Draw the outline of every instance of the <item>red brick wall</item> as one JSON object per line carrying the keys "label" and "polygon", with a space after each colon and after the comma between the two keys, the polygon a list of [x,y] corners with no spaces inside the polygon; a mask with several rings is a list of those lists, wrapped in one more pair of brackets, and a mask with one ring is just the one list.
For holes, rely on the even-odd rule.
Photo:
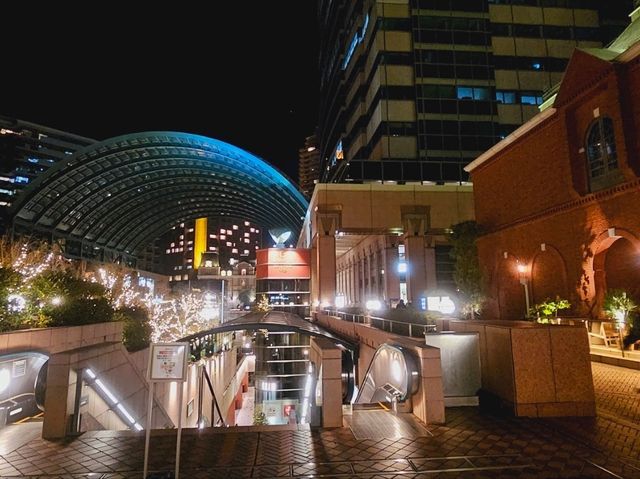
{"label": "red brick wall", "polygon": [[[603,293],[596,294],[596,282],[601,287],[606,276],[614,283],[630,288],[639,282],[640,270],[624,266],[636,258],[640,262],[640,181],[631,166],[639,158],[640,148],[636,125],[640,125],[640,66],[635,64],[614,70],[589,90],[582,92],[571,102],[558,108],[557,113],[521,137],[472,172],[477,221],[488,233],[477,241],[485,289],[490,299],[484,312],[487,318],[518,319],[524,315],[524,291],[515,265],[519,262],[526,265],[532,304],[557,295],[569,298],[573,305],[573,315],[598,315]],[[590,195],[588,188],[584,143],[587,130],[593,121],[596,107],[600,114],[612,118],[616,132],[618,161],[625,180],[613,188]],[[605,250],[603,268],[607,272],[596,281],[593,264],[596,254]],[[630,242],[623,248],[624,240],[616,242],[622,236]],[[610,236],[608,228],[615,228],[615,236]],[[624,134],[634,130],[633,137]]]}

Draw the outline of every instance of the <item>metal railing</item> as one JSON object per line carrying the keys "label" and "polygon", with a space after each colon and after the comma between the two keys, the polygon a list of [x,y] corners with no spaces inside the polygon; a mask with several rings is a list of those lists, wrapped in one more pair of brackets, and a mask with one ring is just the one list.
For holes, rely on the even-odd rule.
{"label": "metal railing", "polygon": [[387,332],[404,336],[419,338],[428,333],[436,333],[436,324],[425,324],[400,321],[363,314],[357,314],[328,309],[322,311],[331,316],[337,317],[345,321],[362,324],[367,324],[376,328]]}

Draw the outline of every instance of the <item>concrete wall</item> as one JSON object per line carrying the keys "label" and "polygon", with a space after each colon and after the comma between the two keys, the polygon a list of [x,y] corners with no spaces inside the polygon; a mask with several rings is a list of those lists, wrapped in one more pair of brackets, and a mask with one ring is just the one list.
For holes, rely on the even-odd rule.
{"label": "concrete wall", "polygon": [[60,327],[22,330],[8,332],[0,334],[0,354],[24,351],[35,351],[50,355],[58,352],[67,351],[100,344],[107,342],[120,342],[122,338],[122,331],[124,324],[120,322],[110,322],[79,326]]}
{"label": "concrete wall", "polygon": [[540,325],[528,322],[498,321],[449,321],[452,331],[479,332],[483,389],[498,397],[518,416],[595,416],[595,398],[590,361],[588,337],[586,328],[579,326]]}
{"label": "concrete wall", "polygon": [[322,427],[342,427],[342,354],[342,350],[332,342],[325,338],[311,338],[310,349],[310,360],[315,364],[318,369],[322,368],[322,377],[317,379],[322,383],[321,392],[321,404],[316,404],[322,407]]}
{"label": "concrete wall", "polygon": [[[238,365],[236,359],[236,349],[234,348],[228,351],[220,352],[198,363],[191,363],[188,368],[187,381],[181,384],[173,382],[160,382],[155,385],[155,397],[165,410],[173,423],[177,425],[180,408],[178,403],[179,395],[179,387],[183,387],[182,420],[182,427],[197,427],[199,400],[199,393],[201,368],[206,367],[213,386],[217,401],[226,424],[235,425],[235,406],[238,392],[242,390],[243,379],[251,369],[251,363],[245,360]],[[141,374],[146,377],[149,349],[144,349],[133,354],[133,360]],[[204,386],[202,412],[211,422],[212,398],[205,380]],[[191,414],[187,414],[187,404],[193,400],[193,407]]]}
{"label": "concrete wall", "polygon": [[318,324],[345,337],[358,341],[360,345],[360,356],[358,360],[358,384],[362,383],[366,371],[377,348],[384,343],[390,343],[402,345],[414,353],[419,365],[420,373],[420,387],[418,391],[412,398],[414,415],[426,423],[445,423],[444,404],[444,397],[439,349],[425,345],[423,340],[404,337],[391,334],[364,324],[353,323],[319,313],[317,319]]}

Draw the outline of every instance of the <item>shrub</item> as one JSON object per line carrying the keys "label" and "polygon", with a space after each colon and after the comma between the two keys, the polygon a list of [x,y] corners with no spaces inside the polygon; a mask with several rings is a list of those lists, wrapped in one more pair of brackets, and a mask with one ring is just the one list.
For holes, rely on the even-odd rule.
{"label": "shrub", "polygon": [[148,347],[151,341],[152,328],[149,322],[148,312],[144,308],[126,307],[115,311],[114,319],[124,322],[123,335],[123,342],[126,348],[130,352],[134,352]]}

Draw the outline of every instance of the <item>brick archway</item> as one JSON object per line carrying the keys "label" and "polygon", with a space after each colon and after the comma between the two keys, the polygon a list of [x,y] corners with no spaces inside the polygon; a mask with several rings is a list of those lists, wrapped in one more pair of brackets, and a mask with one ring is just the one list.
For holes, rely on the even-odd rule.
{"label": "brick archway", "polygon": [[602,316],[602,309],[607,289],[624,289],[633,297],[640,299],[640,239],[630,232],[619,228],[612,228],[598,235],[592,244],[593,257],[589,270],[593,279],[590,297],[593,303],[592,316]]}
{"label": "brick archway", "polygon": [[532,305],[541,303],[548,299],[553,299],[557,296],[563,298],[567,298],[569,292],[568,288],[566,262],[558,249],[546,243],[544,251],[538,251],[535,255],[532,261],[531,274],[532,296]]}

